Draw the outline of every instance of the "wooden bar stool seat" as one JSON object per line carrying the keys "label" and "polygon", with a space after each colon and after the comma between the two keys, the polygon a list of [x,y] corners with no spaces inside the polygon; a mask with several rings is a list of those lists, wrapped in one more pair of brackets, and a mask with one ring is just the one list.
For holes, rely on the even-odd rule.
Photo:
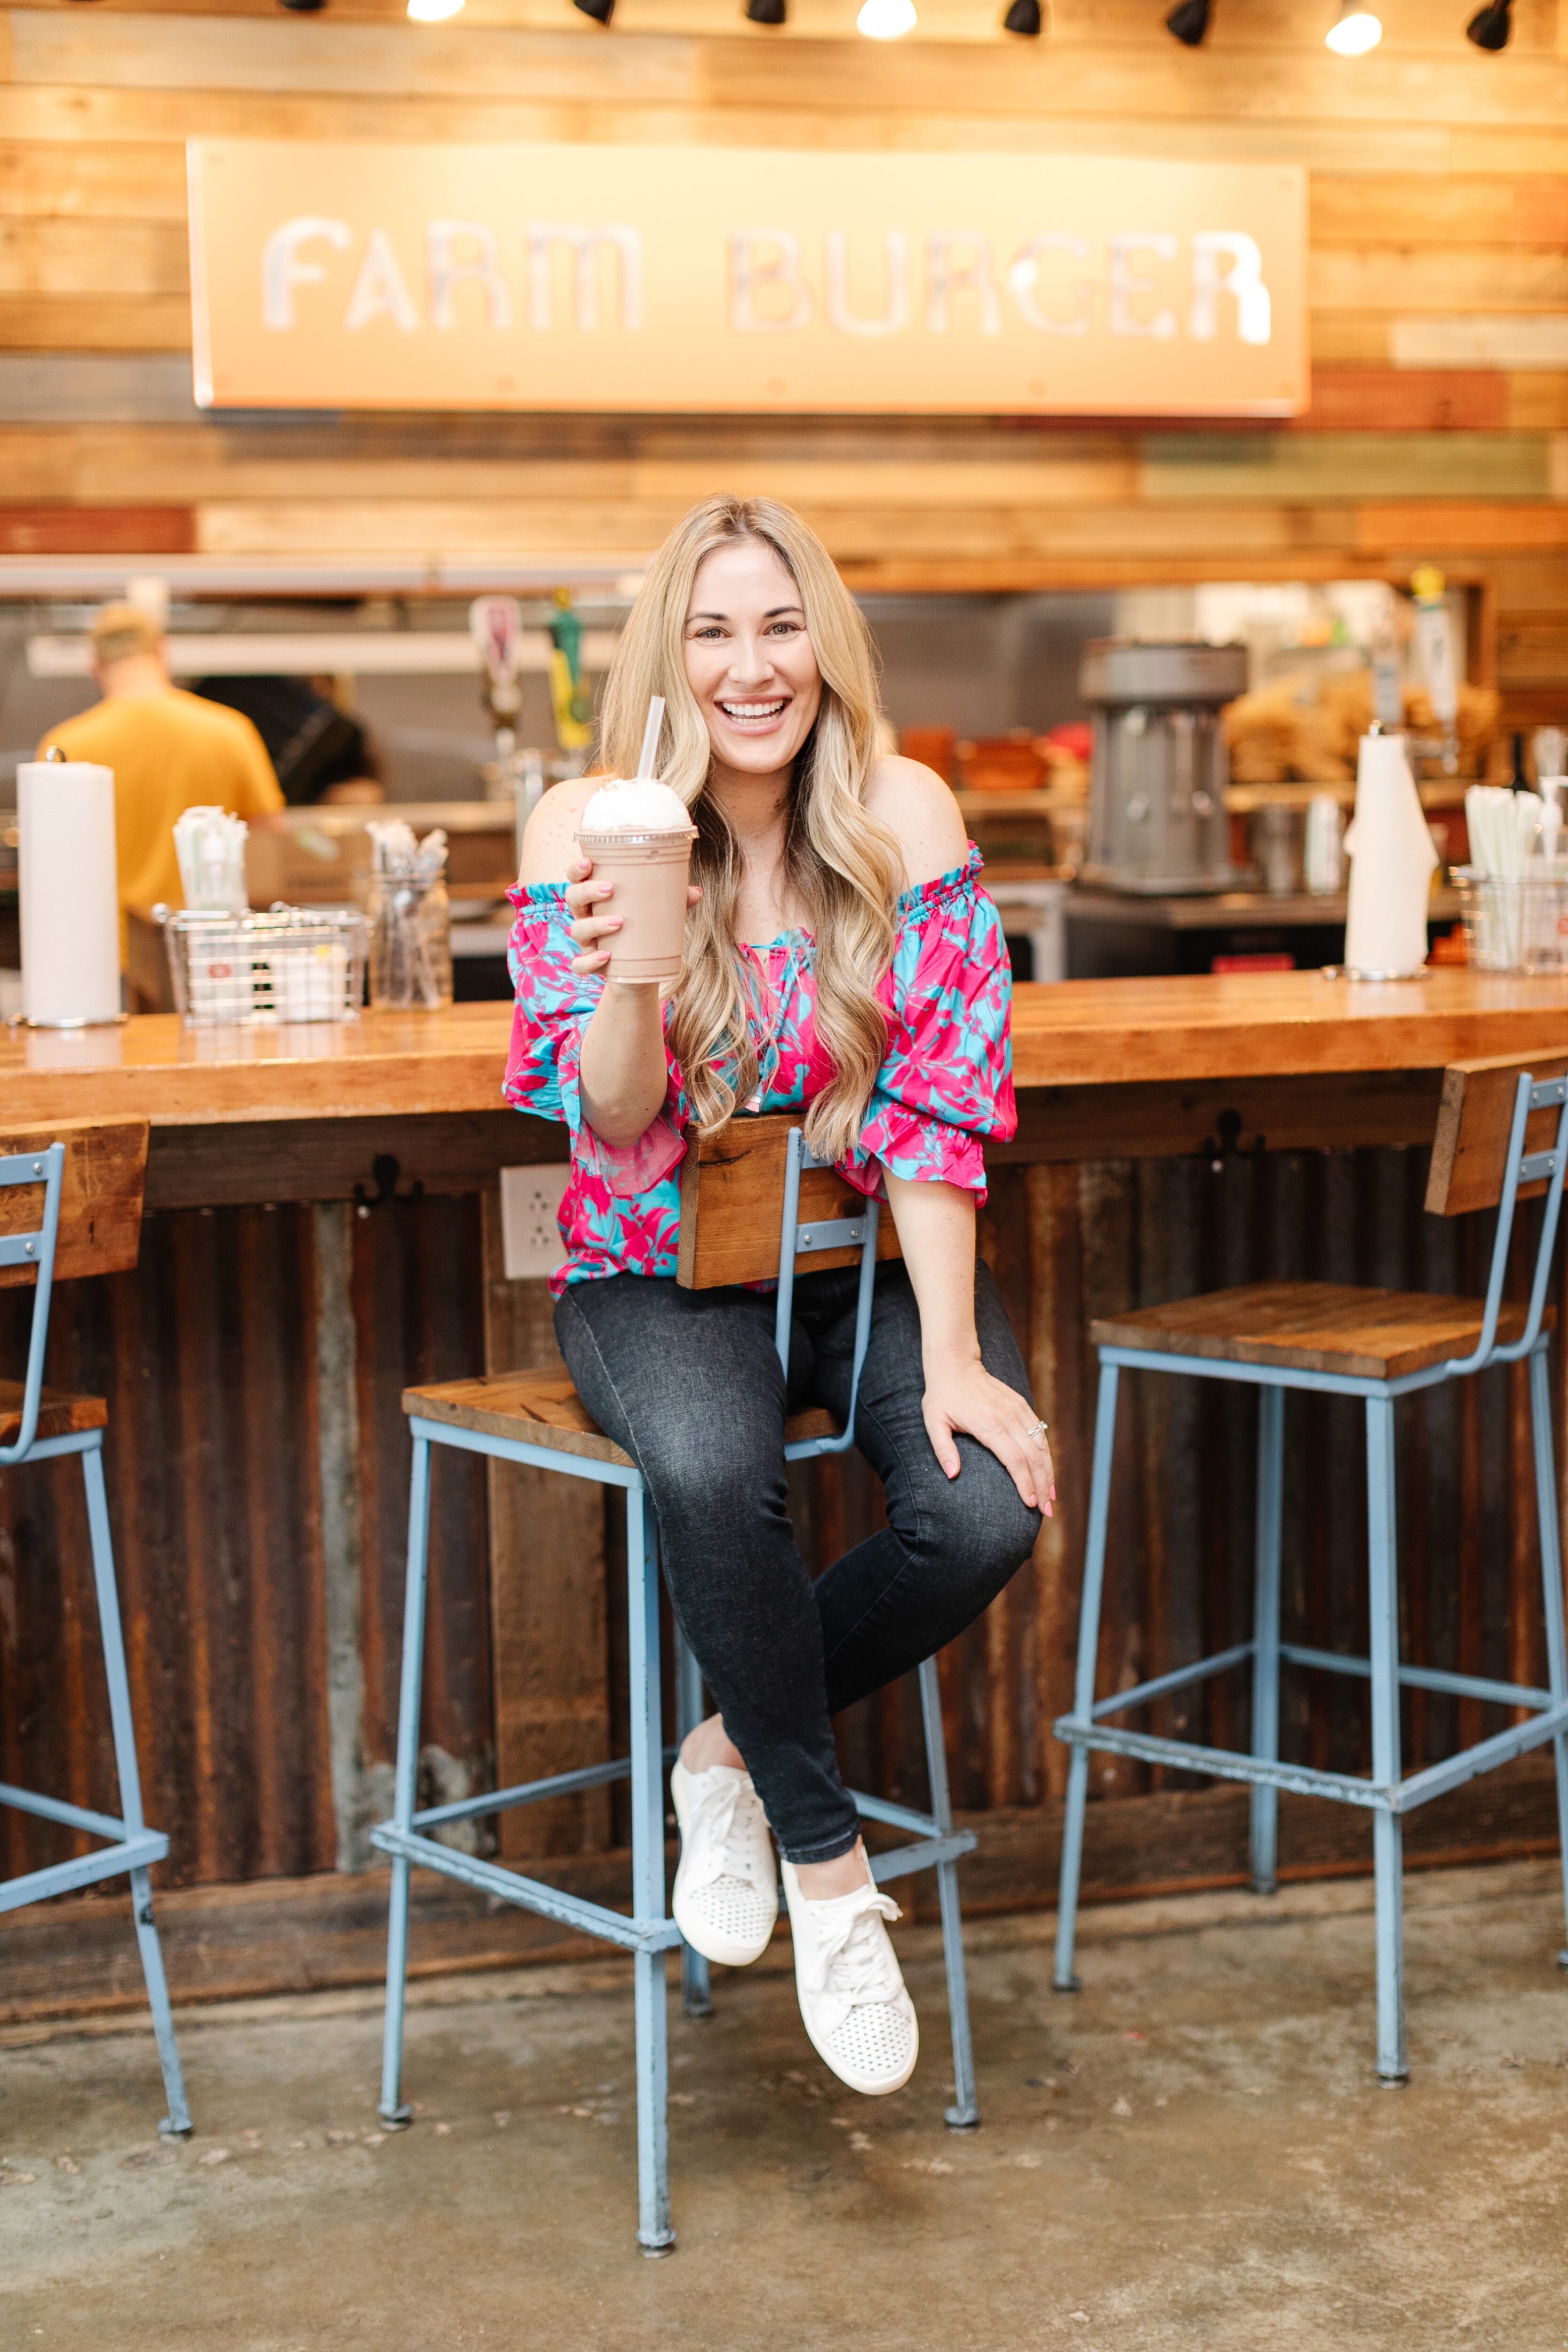
{"label": "wooden bar stool seat", "polygon": [[[1074,1703],[1054,1730],[1072,1749],[1063,1839],[1055,1986],[1069,1991],[1091,1750],[1250,1784],[1250,1853],[1253,1887],[1265,1895],[1276,1885],[1278,1797],[1281,1789],[1368,1809],[1374,1827],[1378,2075],[1391,2083],[1405,2077],[1402,1888],[1402,1820],[1418,1806],[1539,1746],[1552,1745],[1568,1899],[1568,1663],[1548,1354],[1552,1316],[1544,1303],[1568,1160],[1568,1059],[1561,1055],[1457,1064],[1446,1072],[1426,1202],[1434,1215],[1498,1211],[1484,1300],[1314,1283],[1261,1282],[1100,1318],[1090,1325],[1100,1369]],[[1253,1637],[1097,1699],[1100,1615],[1113,1478],[1119,1378],[1127,1369],[1252,1385],[1259,1391]],[[1405,1661],[1401,1657],[1394,1444],[1396,1401],[1511,1362],[1528,1367],[1548,1687],[1541,1688]],[[1287,1391],[1359,1399],[1365,1412],[1370,1654],[1359,1658],[1281,1637],[1284,1406]],[[1371,1776],[1321,1769],[1280,1756],[1280,1664],[1367,1678],[1371,1700]],[[1168,1737],[1128,1720],[1151,1704],[1240,1667],[1251,1670],[1250,1738],[1241,1750]],[[1412,1773],[1401,1767],[1401,1696],[1409,1687],[1502,1705],[1513,1717],[1509,1727]],[[1545,1201],[1527,1303],[1503,1301],[1516,1202],[1531,1195]]]}
{"label": "wooden bar stool seat", "polygon": [[[108,1405],[102,1399],[58,1391],[44,1387],[39,1393],[36,1435],[42,1440],[107,1427]],[[0,1448],[15,1445],[22,1430],[26,1408],[26,1383],[0,1379]]]}
{"label": "wooden bar stool seat", "polygon": [[[1325,1284],[1275,1281],[1251,1284],[1094,1320],[1089,1337],[1098,1346],[1144,1349],[1212,1360],[1388,1380],[1416,1372],[1472,1350],[1482,1334],[1487,1312],[1485,1300]],[[1527,1328],[1528,1307],[1504,1303],[1498,1311],[1497,1340],[1505,1345],[1517,1341]],[[1552,1328],[1555,1315],[1547,1309],[1542,1325]]]}
{"label": "wooden bar stool seat", "polygon": [[113,1752],[119,1785],[117,1815],[7,1783],[0,1783],[0,1805],[92,1840],[90,1849],[0,1882],[0,1914],[126,1875],[168,2105],[161,2131],[184,2137],[191,2128],[152,1897],[150,1869],[168,1856],[168,1838],[145,1825],[101,1452],[109,1412],[104,1399],[47,1389],[42,1382],[55,1280],[125,1270],[138,1260],[149,1129],[145,1119],[115,1119],[105,1122],[68,1122],[46,1129],[0,1130],[0,1288],[28,1286],[34,1293],[25,1378],[0,1380],[0,1468],[6,1470],[74,1455],[81,1466]]}
{"label": "wooden bar stool seat", "polygon": [[[567,1377],[546,1373],[514,1372],[485,1376],[406,1390],[402,1400],[405,1412],[447,1426],[527,1443],[633,1468],[631,1457],[599,1429]],[[837,1425],[826,1410],[816,1408],[789,1417],[785,1425],[786,1444],[837,1434]]]}
{"label": "wooden bar stool seat", "polygon": [[[403,1395],[414,1447],[394,1817],[371,1831],[371,1843],[393,1860],[380,2116],[395,2127],[413,2120],[401,2092],[410,1867],[430,1869],[627,1950],[634,1956],[640,2247],[657,2254],[674,2243],[668,2200],[665,1953],[680,1948],[687,2014],[710,2012],[709,1963],[685,1946],[666,1905],[664,1771],[677,1751],[662,1740],[657,1535],[640,1468],[595,1423],[565,1372],[507,1372],[411,1388]],[[432,1448],[446,1447],[543,1469],[621,1490],[626,1509],[630,1754],[518,1786],[416,1810]],[[774,1344],[786,1366],[795,1268],[858,1267],[857,1322],[847,1426],[820,1408],[788,1417],[784,1432],[786,1460],[845,1452],[854,1444],[858,1393],[870,1328],[877,1260],[899,1254],[892,1221],[811,1157],[800,1128],[783,1117],[740,1117],[719,1136],[692,1141],[684,1164],[678,1281],[689,1289],[776,1281]],[[445,1843],[440,1832],[466,1822],[624,1778],[631,1783],[632,1906],[629,1916]],[[859,1814],[902,1834],[869,1857],[878,1885],[930,1868],[938,1879],[952,2044],[953,2098],[944,2118],[956,2130],[978,2123],[955,1864],[977,1841],[952,1818],[936,1662],[928,1658],[918,1670],[931,1796],[924,1810],[850,1790]],[[682,1736],[704,1713],[701,1671],[678,1638],[676,1681]]]}

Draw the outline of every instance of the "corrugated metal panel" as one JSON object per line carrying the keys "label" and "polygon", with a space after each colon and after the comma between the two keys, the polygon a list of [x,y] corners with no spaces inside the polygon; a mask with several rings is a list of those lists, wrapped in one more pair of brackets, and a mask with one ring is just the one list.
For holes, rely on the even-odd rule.
{"label": "corrugated metal panel", "polygon": [[[401,1388],[476,1369],[485,1361],[479,1202],[468,1196],[163,1214],[150,1218],[136,1273],[59,1292],[50,1378],[110,1397],[109,1473],[150,1815],[174,1840],[176,1881],[221,1881],[330,1869],[384,1800],[395,1740],[409,1455]],[[1084,1333],[1091,1315],[1269,1274],[1474,1291],[1485,1268],[1489,1221],[1445,1223],[1424,1216],[1425,1153],[1391,1150],[998,1169],[982,1237],[1026,1351],[1058,1453],[1060,1513],[1010,1591],[941,1661],[955,1802],[968,1809],[1035,1804],[1061,1792],[1066,1761],[1048,1727],[1070,1696],[1096,1372]],[[1256,1402],[1247,1392],[1140,1375],[1124,1383],[1100,1685],[1124,1685],[1246,1635],[1250,1621]],[[1522,1381],[1502,1371],[1400,1409],[1405,1643],[1409,1656],[1539,1680],[1539,1595]],[[0,1773],[101,1806],[112,1790],[77,1479],[66,1466],[0,1475]],[[483,1469],[448,1457],[436,1481],[424,1744],[426,1788],[445,1795],[486,1783],[494,1750],[487,1517]],[[1365,1612],[1363,1444],[1355,1406],[1320,1399],[1294,1401],[1287,1417],[1286,1623],[1320,1646],[1360,1649]],[[908,1685],[869,1698],[839,1726],[847,1771],[859,1785],[917,1800],[925,1788],[918,1711]],[[806,1556],[823,1565],[880,1522],[880,1494],[864,1465],[798,1465],[791,1487]],[[1339,1769],[1365,1766],[1365,1691],[1354,1683],[1288,1675],[1284,1730],[1289,1751]],[[1247,1693],[1241,1676],[1165,1702],[1164,1728],[1224,1742],[1246,1738]],[[1498,1712],[1415,1694],[1406,1702],[1407,1758],[1422,1761],[1495,1726]],[[625,1746],[624,1561],[614,1509],[605,1552],[611,1746]],[[17,1871],[62,1850],[57,1832],[0,1815],[0,1866]],[[1134,1762],[1101,1759],[1097,1794],[1132,1794],[1160,1780]],[[0,1360],[16,1360],[26,1300],[0,1299]],[[625,1837],[619,1799],[602,1834]]]}
{"label": "corrugated metal panel", "polygon": [[[348,1206],[176,1212],[149,1217],[135,1273],[57,1291],[48,1378],[110,1399],[106,1464],[148,1817],[171,1836],[171,1884],[300,1874],[332,1866],[338,1855],[326,1673],[329,1568],[322,1539],[318,1217],[352,1219],[363,1718],[358,1747],[371,1811],[395,1753],[409,1449],[399,1398],[406,1381],[453,1376],[483,1362],[478,1199],[473,1197],[390,1202],[357,1218]],[[107,1809],[114,1792],[79,1474],[68,1463],[0,1474],[0,1769],[6,1778]],[[491,1753],[486,1519],[482,1472],[462,1462],[445,1466],[435,1495],[426,1739],[434,1777],[478,1784]],[[60,1832],[0,1813],[0,1868],[20,1871],[66,1849]],[[0,1302],[0,1352],[16,1361],[28,1300],[15,1292]]]}
{"label": "corrugated metal panel", "polygon": [[[254,1208],[149,1217],[135,1273],[62,1286],[56,1294],[48,1378],[109,1398],[106,1471],[148,1817],[173,1839],[173,1882],[298,1873],[330,1865],[333,1851],[322,1674],[321,1581],[310,1337],[312,1282],[309,1211]],[[112,1810],[114,1785],[79,1471],[67,1462],[0,1474],[0,1581],[5,1632],[0,1656],[0,1744],[8,1778]],[[62,1849],[58,1832],[0,1814],[6,1869],[22,1868]],[[12,1360],[28,1299],[15,1293],[4,1304]]]}

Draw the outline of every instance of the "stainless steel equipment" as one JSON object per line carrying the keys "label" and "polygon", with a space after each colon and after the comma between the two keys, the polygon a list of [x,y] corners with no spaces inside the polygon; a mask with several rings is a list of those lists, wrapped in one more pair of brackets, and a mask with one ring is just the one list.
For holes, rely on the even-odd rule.
{"label": "stainless steel equipment", "polygon": [[1225,793],[1228,765],[1218,718],[1222,706],[1247,690],[1247,655],[1244,646],[1143,642],[1093,640],[1084,648],[1079,689],[1095,712],[1089,856],[1078,877],[1083,883],[1153,895],[1220,891],[1238,887],[1246,877],[1231,864]]}

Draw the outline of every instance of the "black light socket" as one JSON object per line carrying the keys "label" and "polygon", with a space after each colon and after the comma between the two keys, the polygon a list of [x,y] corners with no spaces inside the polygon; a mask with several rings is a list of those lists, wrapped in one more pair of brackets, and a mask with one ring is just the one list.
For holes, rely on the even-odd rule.
{"label": "black light socket", "polygon": [[1209,28],[1211,0],[1179,0],[1179,4],[1171,9],[1165,19],[1166,29],[1184,46],[1194,47],[1202,44]]}
{"label": "black light socket", "polygon": [[780,26],[787,19],[787,0],[746,0],[744,14],[748,21],[761,26]]}
{"label": "black light socket", "polygon": [[279,0],[279,5],[292,13],[318,13],[324,9],[327,5],[327,0]]}
{"label": "black light socket", "polygon": [[581,12],[604,26],[610,26],[614,12],[615,0],[573,0],[573,5]]}
{"label": "black light socket", "polygon": [[1467,25],[1467,37],[1471,43],[1483,49],[1494,52],[1500,51],[1508,46],[1511,28],[1510,18],[1511,0],[1490,0],[1490,4],[1480,8]]}
{"label": "black light socket", "polygon": [[1024,37],[1036,38],[1041,35],[1043,23],[1040,0],[1012,0],[1004,19],[1004,30]]}

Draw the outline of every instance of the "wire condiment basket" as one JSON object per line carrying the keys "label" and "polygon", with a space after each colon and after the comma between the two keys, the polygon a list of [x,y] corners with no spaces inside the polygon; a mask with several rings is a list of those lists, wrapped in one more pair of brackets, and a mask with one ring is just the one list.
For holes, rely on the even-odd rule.
{"label": "wire condiment basket", "polygon": [[232,913],[157,908],[153,914],[163,924],[177,1012],[193,1025],[269,1025],[357,1020],[364,992],[367,929],[365,917],[353,908],[298,908],[277,904],[268,912]]}

